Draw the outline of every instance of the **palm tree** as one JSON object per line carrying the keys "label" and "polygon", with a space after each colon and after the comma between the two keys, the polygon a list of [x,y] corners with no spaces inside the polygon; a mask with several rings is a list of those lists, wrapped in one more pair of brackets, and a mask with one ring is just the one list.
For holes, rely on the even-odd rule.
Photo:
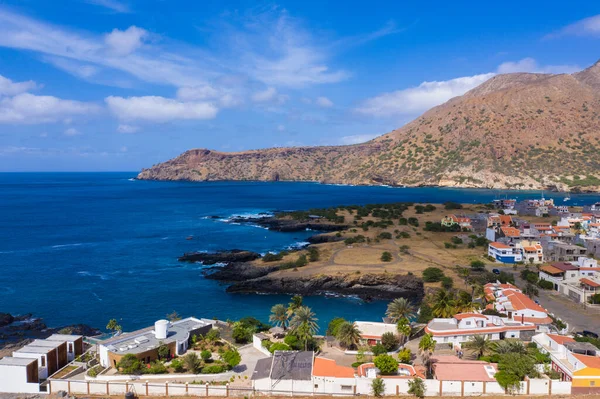
{"label": "palm tree", "polygon": [[388,304],[386,314],[392,321],[394,323],[398,322],[400,319],[404,318],[409,319],[415,315],[415,309],[413,305],[405,298],[395,298],[392,302]]}
{"label": "palm tree", "polygon": [[317,331],[318,329],[317,319],[314,314],[310,308],[305,306],[301,306],[295,310],[293,318],[291,319],[290,326],[292,331],[299,339],[304,341],[305,345],[305,350],[307,350],[308,342]]}
{"label": "palm tree", "polygon": [[490,351],[491,347],[491,341],[488,340],[486,336],[482,335],[474,335],[472,339],[462,345],[464,348],[469,349],[478,354],[478,358],[483,356],[486,353]]}
{"label": "palm tree", "polygon": [[400,345],[404,345],[410,336],[412,332],[412,329],[409,321],[407,318],[403,318],[398,321],[397,326],[397,330],[398,334],[400,337]]}
{"label": "palm tree", "polygon": [[271,309],[271,314],[269,317],[269,321],[274,324],[281,327],[286,330],[289,319],[289,314],[288,316],[287,308],[282,304],[275,304]]}
{"label": "palm tree", "polygon": [[520,341],[516,339],[508,339],[494,342],[493,342],[490,349],[492,353],[499,354],[515,353],[522,354],[527,354],[527,349],[524,344]]}
{"label": "palm tree", "polygon": [[456,310],[459,312],[466,312],[466,313],[474,311],[475,309],[479,307],[477,303],[473,302],[473,298],[468,292],[464,291],[460,291],[460,292],[456,301]]}
{"label": "palm tree", "polygon": [[461,267],[458,271],[459,276],[463,278],[464,280],[465,285],[467,285],[471,272],[469,269]]}
{"label": "palm tree", "polygon": [[295,295],[291,298],[291,302],[288,305],[288,310],[287,308],[288,316],[292,317],[296,310],[301,307],[303,306],[303,297],[299,295]]}
{"label": "palm tree", "polygon": [[419,352],[421,356],[423,362],[428,368],[430,375],[431,373],[431,364],[430,360],[436,346],[436,342],[431,334],[425,334],[421,339],[419,343]]}
{"label": "palm tree", "polygon": [[446,290],[442,289],[437,292],[433,297],[432,313],[435,317],[444,318],[448,318],[453,317],[457,313],[455,305],[456,305],[454,295],[450,293]]}
{"label": "palm tree", "polygon": [[347,322],[342,324],[339,328],[337,337],[339,341],[344,347],[352,349],[357,347],[360,342],[361,336],[361,332],[358,328],[357,323],[351,323]]}

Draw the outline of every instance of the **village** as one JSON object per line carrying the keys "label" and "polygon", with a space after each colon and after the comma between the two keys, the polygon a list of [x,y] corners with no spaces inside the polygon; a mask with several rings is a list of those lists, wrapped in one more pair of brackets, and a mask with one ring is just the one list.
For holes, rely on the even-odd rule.
{"label": "village", "polygon": [[[196,396],[302,395],[447,396],[600,394],[600,342],[597,329],[600,312],[600,268],[596,259],[600,250],[600,204],[579,208],[555,204],[551,199],[519,201],[505,198],[475,209],[456,204],[437,205],[438,222],[431,217],[435,205],[415,205],[415,216],[431,212],[420,228],[426,233],[442,234],[446,251],[463,251],[471,262],[466,266],[447,267],[422,256],[430,266],[417,270],[425,283],[426,294],[420,306],[403,297],[390,300],[385,314],[373,315],[373,321],[334,319],[326,326],[319,326],[317,317],[298,295],[292,297],[289,304],[274,304],[268,324],[250,317],[233,322],[171,314],[143,329],[125,333],[114,319],[106,326],[110,333],[100,337],[55,334],[45,339],[37,339],[0,360],[0,392],[51,394],[61,391],[75,395]],[[388,270],[392,261],[402,266],[397,254],[417,259],[418,249],[401,230],[394,233],[400,245],[382,231],[371,229],[373,245],[364,244],[364,251],[374,251]],[[339,234],[344,241],[319,247],[322,256],[361,249],[356,232]],[[416,233],[418,224],[409,219],[402,224]],[[568,322],[579,314],[587,323]],[[569,315],[552,309],[568,309]],[[331,262],[337,268],[344,264]]]}

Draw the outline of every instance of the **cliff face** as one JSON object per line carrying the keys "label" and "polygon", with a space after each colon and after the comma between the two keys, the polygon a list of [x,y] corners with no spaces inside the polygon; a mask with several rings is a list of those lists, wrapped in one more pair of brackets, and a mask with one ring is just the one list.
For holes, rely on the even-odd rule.
{"label": "cliff face", "polygon": [[467,93],[432,109],[405,126],[364,144],[347,146],[284,148],[228,153],[199,149],[188,151],[176,158],[144,170],[138,175],[139,179],[210,181],[216,180],[303,181],[354,184],[383,184],[413,186],[435,185],[440,186],[535,189],[555,188],[565,190],[600,191],[600,62],[577,74],[514,74],[498,75]]}

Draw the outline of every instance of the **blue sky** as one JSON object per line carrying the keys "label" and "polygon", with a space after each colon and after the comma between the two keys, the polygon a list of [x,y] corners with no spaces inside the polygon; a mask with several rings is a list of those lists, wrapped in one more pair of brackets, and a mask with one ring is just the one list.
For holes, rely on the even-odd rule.
{"label": "blue sky", "polygon": [[498,2],[464,1],[395,2],[385,1],[282,1],[278,3],[247,1],[105,0],[1,0],[0,5],[0,171],[59,171],[136,170],[169,159],[192,147],[231,151],[279,146],[354,144],[398,128],[424,111],[474,87],[498,73],[521,72],[571,73],[595,63],[600,56],[595,50],[600,42],[600,5],[590,1],[510,1]]}

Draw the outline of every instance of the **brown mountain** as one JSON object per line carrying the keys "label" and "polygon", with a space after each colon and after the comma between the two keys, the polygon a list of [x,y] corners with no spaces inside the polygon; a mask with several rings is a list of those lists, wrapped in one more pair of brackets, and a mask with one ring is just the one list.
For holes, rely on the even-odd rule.
{"label": "brown mountain", "polygon": [[445,186],[536,189],[551,188],[592,191],[600,191],[600,61],[590,68],[574,74],[536,74],[522,73],[498,75],[472,90],[428,111],[403,127],[363,144],[346,146],[279,148],[228,153],[200,149],[190,150],[173,159],[144,170],[138,175],[140,179],[205,181],[218,180],[280,180],[354,184],[383,184],[413,186]]}

